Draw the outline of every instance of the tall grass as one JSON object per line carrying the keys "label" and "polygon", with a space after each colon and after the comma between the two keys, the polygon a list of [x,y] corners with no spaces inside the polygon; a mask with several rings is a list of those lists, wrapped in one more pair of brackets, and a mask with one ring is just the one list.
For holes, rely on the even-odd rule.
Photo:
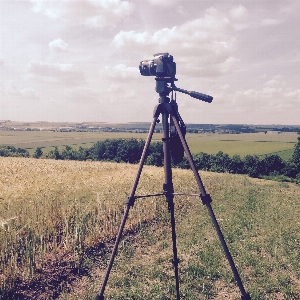
{"label": "tall grass", "polygon": [[[79,270],[85,264],[84,253],[91,246],[108,241],[116,235],[126,200],[136,173],[137,165],[111,163],[43,160],[16,158],[0,158],[0,274],[2,295],[14,288],[19,280],[30,281],[45,268],[50,261],[59,261],[63,254],[68,254],[74,268]],[[201,172],[206,189],[212,196],[214,210],[246,287],[253,299],[300,299],[300,247],[299,219],[300,209],[300,189],[297,185],[252,179],[246,176]],[[174,299],[174,276],[170,261],[172,253],[167,205],[164,198],[137,199],[126,223],[126,231],[140,227],[135,235],[124,235],[106,292],[107,299]],[[182,299],[239,299],[239,293],[206,210],[197,197],[175,197],[180,280]],[[81,284],[79,289],[74,288],[74,294],[62,294],[61,299],[93,299],[101,284],[105,270],[102,261]],[[138,195],[162,191],[163,168],[145,166],[138,189]],[[174,169],[173,178],[175,191],[199,193],[190,171]]]}
{"label": "tall grass", "polygon": [[[42,270],[46,262],[50,259],[54,260],[64,253],[70,253],[75,267],[80,267],[81,259],[86,247],[90,246],[94,243],[108,239],[115,235],[119,225],[125,201],[136,171],[134,165],[90,162],[78,162],[9,158],[0,158],[0,275],[2,292],[13,289],[16,281],[32,279],[38,271]],[[137,206],[133,209],[134,213],[128,220],[127,229],[134,227],[137,223],[154,217],[156,204],[150,205],[156,201],[154,199],[142,206]],[[146,179],[154,177],[151,172],[146,174],[140,193],[146,193],[155,189],[155,182]]]}
{"label": "tall grass", "polygon": [[[300,235],[299,231],[300,189],[296,185],[249,178],[245,176],[202,172],[202,176],[207,189],[213,198],[213,207],[247,291],[249,291],[253,300],[272,299],[300,299]],[[179,268],[181,298],[187,300],[222,299],[240,299],[240,294],[206,209],[197,197],[175,197]],[[120,246],[118,256],[106,290],[106,299],[172,299],[176,298],[174,273],[172,267],[172,246],[168,212],[165,204],[161,208],[159,218],[148,226],[141,227],[137,234],[125,236]],[[104,267],[98,266],[91,271],[91,276],[80,283],[80,289],[75,287],[73,294],[63,294],[60,299],[91,299],[100,289],[105,271]],[[174,170],[175,190],[193,190],[195,186],[192,176],[188,170]]]}

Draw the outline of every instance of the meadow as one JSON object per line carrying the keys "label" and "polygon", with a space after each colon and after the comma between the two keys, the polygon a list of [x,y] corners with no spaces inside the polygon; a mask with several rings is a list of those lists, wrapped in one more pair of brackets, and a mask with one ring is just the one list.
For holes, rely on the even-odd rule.
{"label": "meadow", "polygon": [[[101,286],[112,243],[118,229],[124,206],[136,173],[137,165],[100,162],[62,161],[37,159],[0,157],[0,274],[2,299],[22,297],[26,299],[93,299]],[[298,185],[250,178],[245,175],[236,175],[200,172],[207,190],[213,198],[213,207],[247,291],[251,293],[252,299],[300,299],[300,234],[299,230],[300,190]],[[174,299],[174,277],[171,263],[172,247],[168,212],[164,198],[156,197],[137,200],[129,215],[124,236],[106,290],[106,299]],[[207,212],[198,197],[179,197],[175,198],[176,221],[178,241],[179,269],[182,299],[240,299],[239,292]],[[145,166],[136,195],[162,191],[163,177],[163,168]],[[175,191],[199,193],[190,170],[173,169],[173,178]]]}
{"label": "meadow", "polygon": [[[187,134],[186,138],[192,153],[197,153],[202,152],[210,154],[216,154],[219,150],[232,156],[236,154],[243,157],[248,154],[253,155],[264,156],[268,154],[276,154],[286,160],[291,158],[293,152],[294,146],[297,141],[297,133],[267,133],[259,132],[257,133],[229,134]],[[36,131],[0,131],[0,145],[8,145],[28,149],[31,156],[37,147],[41,147],[45,155],[56,146],[61,150],[68,144],[78,150],[79,146],[86,147],[91,147],[97,141],[107,139],[127,138],[146,139],[147,133],[116,132],[58,132]],[[158,132],[153,137],[153,141],[160,141],[162,137]]]}

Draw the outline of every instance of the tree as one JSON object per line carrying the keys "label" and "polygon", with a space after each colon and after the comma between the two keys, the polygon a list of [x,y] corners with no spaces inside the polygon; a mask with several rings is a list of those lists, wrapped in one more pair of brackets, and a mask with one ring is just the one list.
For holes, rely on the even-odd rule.
{"label": "tree", "polygon": [[77,155],[76,151],[74,151],[72,147],[68,145],[64,147],[66,148],[62,151],[61,158],[64,160],[77,160]]}
{"label": "tree", "polygon": [[227,172],[230,164],[231,160],[228,154],[225,154],[221,151],[220,151],[215,155],[211,155],[211,166],[210,170],[214,172]]}
{"label": "tree", "polygon": [[150,154],[147,158],[145,164],[148,165],[152,165],[160,167],[163,166],[163,156],[161,155],[157,152],[154,152]]}
{"label": "tree", "polygon": [[206,153],[201,152],[196,154],[195,154],[193,158],[197,169],[200,170],[210,170],[211,166],[211,155],[210,155]]}
{"label": "tree", "polygon": [[285,166],[285,165],[282,159],[277,155],[267,155],[261,162],[261,170],[263,175],[269,175],[272,173],[282,174],[282,171]]}
{"label": "tree", "polygon": [[297,144],[295,145],[294,152],[292,157],[292,161],[295,165],[297,169],[298,173],[300,173],[300,130],[299,128],[297,132],[298,134],[299,135]]}
{"label": "tree", "polygon": [[26,149],[20,148],[16,148],[13,146],[9,146],[9,145],[7,146],[1,146],[0,149],[0,156],[4,156],[21,157],[29,157],[29,153]]}
{"label": "tree", "polygon": [[37,149],[36,147],[35,153],[34,151],[33,157],[38,159],[39,158],[43,155],[43,152],[39,146]]}
{"label": "tree", "polygon": [[243,158],[244,165],[243,169],[243,173],[247,174],[251,177],[258,177],[261,173],[261,163],[259,159],[256,155],[252,156],[253,155],[246,155],[244,159]]}
{"label": "tree", "polygon": [[234,174],[242,174],[243,172],[243,167],[244,165],[242,160],[240,156],[238,155],[233,155],[233,156],[230,162],[229,163],[228,168],[228,172]]}
{"label": "tree", "polygon": [[46,158],[60,160],[58,159],[62,159],[62,158],[57,147],[55,147],[54,150],[50,150],[48,154],[47,153]]}
{"label": "tree", "polygon": [[80,146],[77,152],[77,160],[83,161],[88,159],[89,157],[89,149],[85,148],[84,148]]}

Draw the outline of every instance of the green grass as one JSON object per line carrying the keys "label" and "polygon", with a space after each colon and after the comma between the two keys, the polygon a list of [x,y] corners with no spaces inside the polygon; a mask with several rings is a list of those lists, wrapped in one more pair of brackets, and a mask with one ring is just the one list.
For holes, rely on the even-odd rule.
{"label": "green grass", "polygon": [[[102,140],[109,138],[131,138],[144,139],[147,135],[142,133],[119,132],[59,132],[37,131],[0,131],[0,145],[9,145],[22,148],[30,149],[34,149],[38,147],[46,148],[51,147],[57,146],[76,145],[84,145],[88,143],[93,143],[97,141]],[[154,134],[153,139],[157,139],[158,134]]]}
{"label": "green grass", "polygon": [[257,155],[261,158],[263,158],[267,156],[268,155],[272,155],[270,154],[277,155],[284,161],[286,161],[291,160],[294,152],[294,146],[292,149],[284,150],[270,153],[261,155]]}
{"label": "green grass", "polygon": [[[295,143],[297,142],[297,133],[282,133],[284,134],[269,133],[265,134],[261,133],[235,134],[187,134],[186,138],[192,153],[204,152],[210,154],[216,154],[219,150],[232,156],[237,154],[243,157],[248,154],[253,155],[264,156],[270,154],[277,154],[285,160],[290,159],[292,155]],[[59,132],[25,131],[0,131],[0,145],[11,145],[16,147],[27,148],[31,156],[37,147],[41,147],[43,152],[46,154],[56,146],[61,150],[68,144],[77,149],[79,146],[86,147],[90,147],[94,142],[108,138],[129,138],[146,139],[147,134],[143,133],[111,132]],[[161,134],[154,134],[153,141],[161,140]]]}
{"label": "green grass", "polygon": [[228,154],[230,156],[237,154],[243,157],[247,155],[259,155],[257,156],[276,153],[280,154],[284,151],[290,150],[291,152],[295,145],[291,143],[271,142],[259,142],[253,141],[249,142],[243,141],[201,141],[187,140],[192,153],[202,152],[211,154],[215,154],[221,151]]}
{"label": "green grass", "polygon": [[[214,200],[212,204],[247,291],[249,291],[253,299],[299,299],[300,295],[300,238],[298,217],[300,212],[300,188],[290,184],[251,179],[247,177],[223,174],[202,173],[206,185]],[[179,268],[181,292],[182,299],[240,299],[240,294],[206,209],[198,199],[191,197],[186,199],[179,197],[176,200],[176,212],[178,247],[180,262]],[[140,226],[135,234],[127,234],[121,242],[117,258],[105,293],[106,299],[175,299],[175,281],[171,262],[172,256],[171,235],[168,220],[168,211],[164,205],[159,212],[159,216],[151,222]],[[73,293],[63,294],[60,299],[92,299],[101,287],[105,270],[104,265],[93,268],[89,276],[80,281],[80,290],[75,285]],[[192,181],[188,171],[176,171],[174,175],[176,188],[183,187],[185,182]],[[189,189],[194,189],[192,184]]]}
{"label": "green grass", "polygon": [[[54,276],[58,271],[58,267],[51,271],[49,263],[58,260],[63,265],[66,257],[73,267],[85,270],[86,274],[71,285],[63,281],[68,277],[60,276],[59,283],[61,294],[60,299],[93,299],[101,286],[107,262],[111,251],[110,242],[116,234],[121,220],[124,205],[136,173],[137,165],[95,162],[82,162],[26,159],[22,158],[0,158],[0,218],[0,245],[1,263],[0,275],[2,290],[11,288],[20,280],[27,282],[41,276],[45,270]],[[202,179],[213,200],[212,205],[247,291],[251,293],[252,299],[300,299],[300,235],[299,231],[300,189],[296,184],[274,182],[248,178],[247,176],[201,172]],[[115,263],[105,293],[106,299],[175,299],[171,235],[166,200],[162,197],[137,199],[135,206],[131,209]],[[198,197],[175,196],[175,206],[178,247],[181,299],[240,299],[240,295],[207,211]],[[163,169],[145,165],[136,195],[160,192],[164,181]],[[173,169],[173,179],[175,191],[199,193],[191,172],[187,170]],[[101,250],[101,256],[94,250],[93,255],[89,255],[91,248],[103,243],[108,247]],[[44,298],[50,299],[51,285],[46,282],[42,284],[45,291]],[[35,287],[31,295],[37,295]]]}

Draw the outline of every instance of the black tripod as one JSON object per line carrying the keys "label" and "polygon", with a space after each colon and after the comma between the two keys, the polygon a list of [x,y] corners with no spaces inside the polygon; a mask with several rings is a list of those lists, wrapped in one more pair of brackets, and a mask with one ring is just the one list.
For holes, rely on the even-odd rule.
{"label": "black tripod", "polygon": [[[126,204],[127,206],[119,230],[100,293],[97,295],[96,300],[103,300],[105,289],[118,247],[130,208],[133,206],[136,199],[140,198],[156,196],[165,196],[167,202],[170,215],[171,223],[173,247],[173,263],[175,275],[177,300],[180,299],[178,267],[179,260],[177,254],[176,237],[174,207],[174,195],[188,195],[199,196],[204,204],[207,208],[220,240],[241,293],[241,300],[251,300],[250,295],[245,290],[242,282],[226,243],[211,206],[212,201],[210,195],[206,193],[205,189],[199,174],[196,168],[191,154],[182,130],[183,122],[178,111],[176,101],[169,99],[168,95],[173,90],[185,93],[195,98],[208,102],[212,102],[212,97],[196,92],[191,92],[177,88],[171,78],[160,77],[156,77],[156,91],[160,94],[159,103],[155,108],[153,120],[149,132],[140,161],[137,173],[130,195],[127,200]],[[154,132],[155,126],[159,121],[158,119],[160,115],[162,116],[163,136],[164,169],[165,181],[163,185],[163,193],[140,196],[135,196],[136,191],[149,146]],[[170,117],[170,124],[174,125],[178,134],[182,146],[184,150],[197,183],[200,190],[200,194],[194,194],[174,193],[172,178],[171,159],[170,130],[169,119]],[[171,86],[167,85],[171,82]]]}

